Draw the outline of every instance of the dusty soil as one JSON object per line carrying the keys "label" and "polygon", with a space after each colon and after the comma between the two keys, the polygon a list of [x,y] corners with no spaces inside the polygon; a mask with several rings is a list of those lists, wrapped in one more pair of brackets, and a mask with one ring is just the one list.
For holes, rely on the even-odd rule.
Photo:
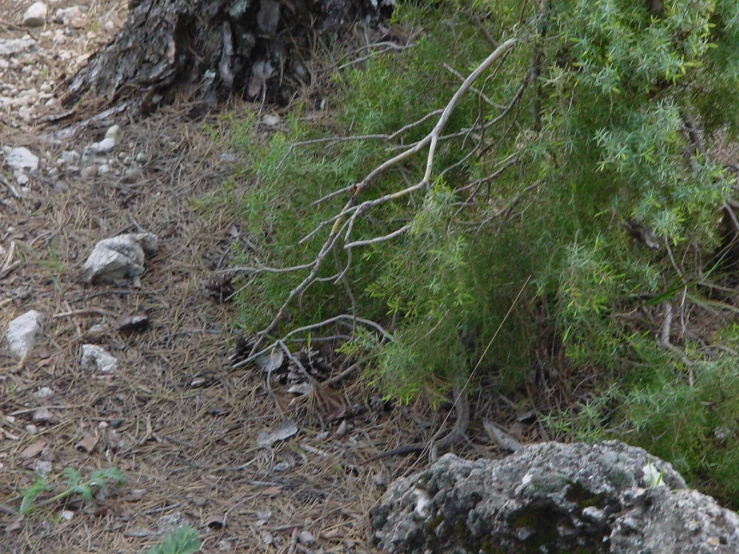
{"label": "dusty soil", "polygon": [[[234,307],[213,301],[201,284],[215,269],[227,267],[233,247],[243,240],[237,210],[217,201],[239,158],[228,146],[228,130],[216,113],[195,121],[186,121],[187,106],[172,107],[140,122],[112,115],[61,139],[55,133],[69,121],[46,126],[44,118],[64,111],[56,100],[64,79],[125,22],[125,5],[118,2],[50,3],[47,26],[28,30],[17,25],[30,2],[0,1],[0,39],[26,37],[36,44],[29,50],[0,58],[0,148],[26,146],[40,158],[40,168],[24,186],[0,163],[0,331],[14,318],[34,308],[48,316],[45,334],[29,358],[21,362],[0,350],[0,514],[2,552],[141,552],[160,540],[166,520],[186,521],[199,530],[204,552],[367,552],[366,515],[390,479],[410,469],[417,459],[368,461],[373,455],[409,440],[432,436],[449,410],[433,413],[426,405],[391,411],[369,391],[355,372],[316,395],[297,397],[267,386],[262,372],[254,368],[231,369],[227,356],[234,339]],[[159,236],[159,254],[149,261],[140,286],[91,286],[82,282],[82,265],[96,241],[137,229]],[[53,490],[39,497],[40,503],[62,490],[62,471],[71,467],[85,474],[114,466],[125,473],[125,483],[84,504],[76,497],[42,506],[25,517],[17,514],[24,491],[42,474]],[[112,153],[87,165],[58,161],[63,150],[81,153],[114,123],[122,126],[123,138]],[[80,368],[81,345],[101,345],[118,359],[117,372],[108,375]],[[266,448],[256,446],[257,433],[274,429],[288,419],[297,423],[297,434]],[[118,330],[118,319],[133,314],[145,314],[152,324],[146,331],[125,334]],[[79,6],[82,18],[54,23],[56,9]],[[348,362],[337,361],[323,381],[346,370]],[[489,447],[475,446],[475,455],[490,454]]]}

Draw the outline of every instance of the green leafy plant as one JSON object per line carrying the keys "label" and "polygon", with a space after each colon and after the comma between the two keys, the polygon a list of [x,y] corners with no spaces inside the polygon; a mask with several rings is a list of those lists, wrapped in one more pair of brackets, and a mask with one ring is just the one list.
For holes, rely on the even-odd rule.
{"label": "green leafy plant", "polygon": [[244,173],[239,180],[251,186],[239,201],[252,247],[237,255],[243,281],[238,324],[258,336],[260,350],[341,337],[343,354],[367,358],[368,376],[386,394],[405,400],[435,393],[474,368],[499,392],[512,395],[531,382],[532,369],[556,364],[560,380],[546,387],[586,391],[546,418],[552,430],[580,440],[623,438],[675,463],[697,482],[723,480],[725,499],[739,491],[739,439],[734,429],[739,413],[732,377],[737,357],[733,275],[739,226],[731,196],[737,177],[721,159],[720,142],[739,137],[739,5],[729,0],[676,0],[669,2],[554,0],[530,3],[481,1],[470,4],[447,0],[435,7],[401,4],[392,23],[403,29],[424,29],[409,46],[389,54],[373,53],[335,73],[322,126],[301,119],[305,107],[297,106],[280,131],[265,137],[254,119],[234,130],[234,143],[243,147]]}
{"label": "green leafy plant", "polygon": [[147,554],[193,554],[199,551],[201,547],[198,531],[186,525],[176,529],[166,536],[162,543],[153,546],[147,550]]}
{"label": "green leafy plant", "polygon": [[25,515],[34,509],[59,503],[68,497],[74,495],[78,495],[86,502],[91,502],[95,489],[104,489],[112,484],[120,486],[124,481],[124,475],[118,468],[113,467],[105,469],[93,471],[85,481],[81,474],[73,468],[65,468],[63,473],[64,479],[61,486],[65,489],[52,496],[41,501],[37,501],[38,497],[45,492],[52,490],[47,481],[41,477],[37,477],[33,484],[24,491],[19,512]]}

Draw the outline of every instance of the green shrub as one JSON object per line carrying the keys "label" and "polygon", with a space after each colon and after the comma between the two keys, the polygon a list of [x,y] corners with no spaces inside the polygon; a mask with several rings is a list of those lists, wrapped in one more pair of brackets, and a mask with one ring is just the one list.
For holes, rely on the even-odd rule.
{"label": "green shrub", "polygon": [[[736,137],[739,120],[739,4],[730,1],[674,0],[650,11],[648,2],[565,0],[534,3],[521,13],[521,2],[479,1],[470,6],[448,1],[436,8],[398,7],[394,24],[424,30],[411,46],[336,73],[323,125],[309,123],[298,105],[281,131],[262,141],[249,121],[236,132],[236,143],[244,146],[244,180],[253,184],[240,203],[255,250],[240,252],[239,265],[281,268],[307,265],[293,272],[256,272],[246,275],[239,324],[253,332],[269,328],[269,340],[340,314],[353,314],[380,324],[393,335],[389,342],[368,327],[354,328],[343,352],[367,357],[370,378],[388,394],[407,400],[419,394],[434,394],[475,367],[491,376],[499,391],[507,393],[526,383],[545,334],[576,368],[590,368],[598,374],[594,399],[549,417],[550,426],[581,438],[627,437],[680,464],[687,474],[715,479],[735,468],[736,437],[722,432],[718,448],[713,438],[720,419],[730,428],[739,415],[733,402],[722,401],[718,416],[709,409],[710,397],[729,385],[732,354],[717,357],[682,331],[722,321],[714,337],[727,344],[738,339],[730,323],[733,315],[715,294],[728,275],[713,254],[723,241],[719,212],[735,180],[710,154],[713,132]],[[406,228],[392,239],[355,248],[349,261],[343,233],[309,286],[285,305],[290,293],[304,281],[352,191],[334,196],[431,131],[438,118],[429,118],[391,139],[348,139],[361,135],[389,135],[447,104],[462,82],[446,65],[466,77],[493,49],[469,18],[471,11],[498,40],[515,36],[519,44],[475,84],[483,94],[467,91],[444,129],[428,186],[366,210],[355,222],[350,240],[372,240]],[[420,182],[426,166],[426,149],[389,169],[361,193],[360,201],[379,199]],[[659,341],[667,302],[683,325],[680,335]],[[306,342],[348,330],[334,327],[302,333]],[[634,240],[639,228],[650,230],[649,240]]]}

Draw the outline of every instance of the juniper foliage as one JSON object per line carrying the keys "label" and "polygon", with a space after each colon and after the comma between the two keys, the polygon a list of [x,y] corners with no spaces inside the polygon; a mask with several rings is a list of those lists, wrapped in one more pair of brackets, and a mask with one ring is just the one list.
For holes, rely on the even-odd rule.
{"label": "juniper foliage", "polygon": [[[678,463],[678,468],[697,479],[723,479],[725,494],[739,491],[736,354],[732,232],[721,220],[731,215],[730,198],[736,180],[722,147],[737,139],[739,99],[739,4],[730,0],[672,0],[636,2],[629,0],[541,0],[537,2],[443,0],[434,6],[399,5],[393,25],[415,38],[408,48],[370,55],[362,64],[349,64],[335,74],[321,125],[310,121],[298,106],[280,130],[264,138],[258,120],[242,121],[235,135],[244,148],[244,181],[251,185],[240,202],[254,249],[240,252],[239,264],[284,267],[308,265],[318,256],[334,217],[346,203],[346,194],[315,202],[360,180],[401,148],[423,138],[437,122],[426,115],[445,106],[465,77],[494,48],[484,35],[500,41],[516,36],[518,45],[462,98],[443,133],[429,186],[367,210],[355,223],[351,240],[372,240],[407,226],[408,231],[390,239],[347,250],[339,242],[308,289],[292,304],[269,336],[278,338],[296,328],[348,312],[376,322],[393,334],[390,343],[366,327],[325,329],[326,334],[352,334],[342,347],[346,354],[367,359],[369,377],[388,394],[406,400],[421,394],[434,394],[459,376],[489,377],[499,392],[512,393],[531,381],[532,368],[542,363],[543,336],[549,348],[564,354],[568,366],[597,375],[590,396],[547,417],[551,429],[582,438],[624,437]],[[308,270],[246,275],[239,323],[255,332],[266,327]],[[363,192],[362,201],[398,192],[419,181],[426,167],[425,153],[394,166]],[[389,136],[412,122],[419,122],[398,137],[330,141],[331,137]],[[330,278],[348,267],[343,279]],[[316,340],[313,329],[304,340]]]}

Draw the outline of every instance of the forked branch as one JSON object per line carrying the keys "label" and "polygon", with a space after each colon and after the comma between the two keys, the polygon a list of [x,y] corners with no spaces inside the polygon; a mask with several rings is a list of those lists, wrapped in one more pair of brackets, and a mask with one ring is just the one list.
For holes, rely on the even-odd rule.
{"label": "forked branch", "polygon": [[[272,333],[286,314],[288,308],[310,285],[318,280],[318,275],[328,255],[337,245],[338,241],[343,240],[345,251],[349,252],[355,247],[373,244],[394,238],[405,233],[411,228],[407,225],[386,235],[364,240],[352,241],[351,235],[355,222],[359,216],[371,208],[383,203],[392,201],[423,188],[429,189],[434,162],[437,144],[454,110],[464,95],[481,75],[512,49],[517,42],[516,38],[511,38],[500,45],[466,78],[441,112],[437,123],[429,134],[420,141],[374,168],[363,180],[338,192],[352,192],[351,196],[338,214],[320,224],[314,230],[301,240],[302,242],[316,235],[322,229],[331,224],[330,231],[314,260],[310,263],[292,267],[287,270],[309,270],[308,274],[289,294],[269,324],[261,331],[249,357],[253,359],[261,351],[260,346],[266,337]],[[424,174],[421,181],[402,190],[385,195],[379,198],[359,203],[359,197],[376,179],[389,169],[410,158],[425,148],[429,147]],[[241,268],[253,272],[280,272],[285,270],[272,270],[265,268]],[[521,89],[510,105],[517,103],[521,96]],[[389,337],[379,325],[373,324],[379,327],[385,339]],[[337,194],[333,193],[320,201]],[[339,280],[345,272],[339,273]],[[428,115],[420,120],[426,120]]]}

